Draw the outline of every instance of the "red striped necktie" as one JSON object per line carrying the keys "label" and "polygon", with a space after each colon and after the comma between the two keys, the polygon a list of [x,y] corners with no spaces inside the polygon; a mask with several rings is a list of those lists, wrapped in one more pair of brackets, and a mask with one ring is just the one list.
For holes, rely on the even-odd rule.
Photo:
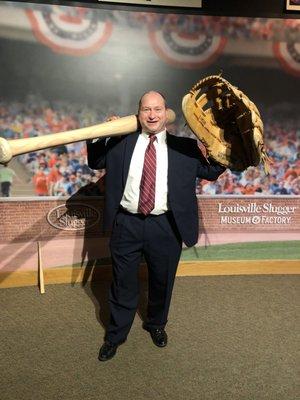
{"label": "red striped necktie", "polygon": [[150,141],[147,147],[145,152],[144,163],[141,180],[140,187],[140,193],[138,211],[143,214],[147,215],[154,209],[155,205],[155,193],[156,171],[156,150],[154,145],[154,141],[157,140],[156,135],[152,135],[148,137]]}

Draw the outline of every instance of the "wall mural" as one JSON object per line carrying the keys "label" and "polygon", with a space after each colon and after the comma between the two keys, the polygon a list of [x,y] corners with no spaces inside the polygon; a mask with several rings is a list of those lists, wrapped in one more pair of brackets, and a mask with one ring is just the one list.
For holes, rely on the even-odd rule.
{"label": "wall mural", "polygon": [[[166,94],[170,107],[176,111],[177,119],[169,131],[190,136],[181,113],[181,98],[200,79],[208,75],[222,73],[225,78],[245,92],[257,105],[262,115],[265,131],[265,143],[272,162],[270,175],[265,175],[263,169],[251,167],[241,173],[227,170],[217,182],[197,181],[195,189],[201,205],[199,245],[206,248],[220,246],[220,254],[214,249],[213,258],[282,258],[299,259],[300,144],[299,87],[300,65],[300,21],[295,19],[228,17],[103,10],[89,8],[7,2],[0,2],[0,136],[10,140],[66,131],[100,123],[112,114],[124,116],[136,113],[138,100],[145,91],[155,88]],[[3,224],[0,246],[3,258],[0,264],[0,271],[8,273],[21,269],[30,270],[37,260],[36,241],[40,242],[49,267],[68,265],[82,266],[87,260],[108,260],[107,237],[101,236],[102,212],[102,196],[105,191],[105,170],[93,171],[87,166],[85,142],[79,142],[22,155],[13,159],[6,167],[0,166],[1,195],[0,206]],[[189,250],[183,252],[183,259],[210,259],[211,254]],[[228,251],[221,246],[252,242],[255,247]],[[87,197],[85,202],[78,201],[78,195]]]}

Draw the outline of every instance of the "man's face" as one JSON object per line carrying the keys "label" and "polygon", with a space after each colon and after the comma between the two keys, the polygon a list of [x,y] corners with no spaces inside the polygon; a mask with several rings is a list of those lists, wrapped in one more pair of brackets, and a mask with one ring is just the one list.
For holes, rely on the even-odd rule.
{"label": "man's face", "polygon": [[159,93],[155,92],[150,92],[145,94],[141,100],[141,102],[138,116],[143,131],[149,134],[156,134],[160,132],[165,129],[167,120],[167,116],[166,112],[165,101]]}

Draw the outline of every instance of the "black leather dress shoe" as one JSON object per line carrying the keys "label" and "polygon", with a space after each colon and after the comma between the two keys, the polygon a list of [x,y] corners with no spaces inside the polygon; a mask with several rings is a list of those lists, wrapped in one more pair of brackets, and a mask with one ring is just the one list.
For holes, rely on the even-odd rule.
{"label": "black leather dress shoe", "polygon": [[114,344],[108,341],[105,341],[103,345],[101,347],[99,353],[98,359],[101,361],[106,361],[112,358],[113,358],[116,353],[117,347],[118,349],[118,344]]}
{"label": "black leather dress shoe", "polygon": [[159,328],[155,329],[150,329],[149,331],[153,342],[156,346],[160,347],[164,347],[167,345],[167,341],[168,339],[167,334],[163,328]]}

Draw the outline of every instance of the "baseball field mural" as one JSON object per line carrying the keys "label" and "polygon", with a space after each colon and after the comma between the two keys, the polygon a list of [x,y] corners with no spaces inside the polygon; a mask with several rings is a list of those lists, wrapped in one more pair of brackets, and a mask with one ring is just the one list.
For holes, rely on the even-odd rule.
{"label": "baseball field mural", "polygon": [[160,90],[168,100],[168,106],[176,112],[176,119],[167,126],[172,135],[195,137],[186,124],[181,109],[182,98],[200,78],[219,74],[246,93],[259,109],[264,127],[264,140],[270,163],[270,173],[266,174],[261,165],[241,171],[227,169],[216,182],[198,180],[195,185],[199,208],[199,241],[193,249],[183,249],[181,263],[197,263],[198,271],[206,262],[245,260],[287,260],[299,266],[300,242],[299,80],[300,74],[299,19],[225,17],[144,12],[11,2],[0,2],[0,41],[1,51],[0,80],[0,138],[6,142],[23,139],[19,152],[5,165],[0,166],[1,197],[0,204],[2,227],[0,238],[1,255],[0,266],[0,285],[6,287],[15,272],[23,273],[23,284],[27,273],[37,272],[42,263],[44,271],[60,269],[68,274],[68,280],[90,279],[93,269],[105,269],[110,263],[107,234],[103,230],[103,209],[105,190],[105,170],[93,170],[88,167],[85,140],[73,141],[26,150],[27,140],[34,139],[44,143],[49,136],[101,124],[112,115],[126,117],[137,114],[137,103],[142,94],[151,89]]}

